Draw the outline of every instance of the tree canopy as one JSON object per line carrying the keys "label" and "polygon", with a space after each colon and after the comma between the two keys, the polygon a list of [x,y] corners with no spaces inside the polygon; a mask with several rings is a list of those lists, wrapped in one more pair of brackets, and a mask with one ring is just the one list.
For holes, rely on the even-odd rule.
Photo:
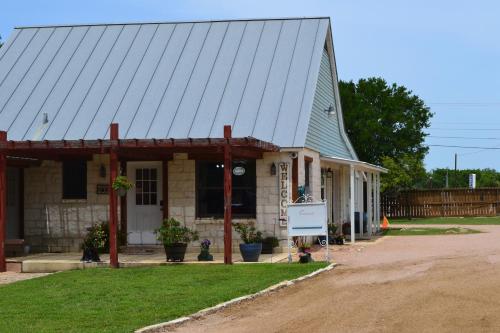
{"label": "tree canopy", "polygon": [[426,134],[424,130],[430,126],[430,120],[433,114],[421,98],[405,87],[394,83],[390,86],[383,78],[360,79],[357,83],[340,81],[339,86],[341,101],[347,133],[360,159],[367,162],[385,166],[391,171],[383,177],[383,188],[396,190],[415,187],[416,183],[425,173],[423,161],[428,149],[424,144]]}

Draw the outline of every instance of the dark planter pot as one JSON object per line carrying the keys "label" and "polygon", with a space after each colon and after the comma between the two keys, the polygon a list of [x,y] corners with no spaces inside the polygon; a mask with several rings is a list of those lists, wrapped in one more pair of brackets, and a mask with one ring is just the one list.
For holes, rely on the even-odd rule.
{"label": "dark planter pot", "polygon": [[83,253],[81,261],[86,262],[101,262],[97,249],[93,248],[85,248],[83,251]]}
{"label": "dark planter pot", "polygon": [[198,256],[198,261],[213,261],[213,255],[210,254],[208,249],[202,249],[199,255]]}
{"label": "dark planter pot", "polygon": [[272,254],[274,250],[274,249],[271,243],[262,243],[262,254]]}
{"label": "dark planter pot", "polygon": [[335,238],[335,244],[338,245],[344,245],[344,238],[340,237],[336,237],[338,238]]}
{"label": "dark planter pot", "polygon": [[118,195],[118,196],[122,197],[126,196],[127,192],[127,189],[124,188],[120,188],[117,190],[116,191]]}
{"label": "dark planter pot", "polygon": [[240,244],[239,246],[242,257],[244,262],[258,262],[259,257],[262,251],[262,243],[253,243],[251,244]]}
{"label": "dark planter pot", "polygon": [[178,262],[183,262],[184,260],[185,255],[187,247],[187,243],[178,243],[171,245],[167,246],[167,245],[164,246],[165,250],[166,256],[167,261]]}
{"label": "dark planter pot", "polygon": [[310,253],[306,253],[306,255],[300,257],[299,262],[302,263],[308,263],[313,261]]}

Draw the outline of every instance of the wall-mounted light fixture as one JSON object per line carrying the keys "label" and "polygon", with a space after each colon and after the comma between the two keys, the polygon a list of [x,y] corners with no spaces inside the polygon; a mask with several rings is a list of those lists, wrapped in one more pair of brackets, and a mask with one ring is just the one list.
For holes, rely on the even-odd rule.
{"label": "wall-mounted light fixture", "polygon": [[335,115],[336,111],[335,113],[335,109],[333,105],[331,103],[330,105],[327,109],[323,110],[327,113],[328,116],[332,116]]}
{"label": "wall-mounted light fixture", "polygon": [[105,178],[106,176],[106,168],[104,164],[101,164],[99,168],[99,174],[101,178]]}
{"label": "wall-mounted light fixture", "polygon": [[273,176],[275,176],[277,171],[276,166],[277,165],[273,162],[270,169],[270,174]]}

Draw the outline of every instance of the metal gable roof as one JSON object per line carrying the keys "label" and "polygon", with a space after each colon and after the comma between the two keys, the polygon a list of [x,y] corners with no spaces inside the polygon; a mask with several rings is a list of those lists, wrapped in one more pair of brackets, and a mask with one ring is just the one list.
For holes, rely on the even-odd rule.
{"label": "metal gable roof", "polygon": [[233,125],[233,137],[253,137],[284,147],[304,147],[323,49],[329,26],[329,18],[284,19],[162,23],[56,26],[17,28],[0,51],[0,130],[7,130],[10,140],[52,140],[103,139],[108,137],[109,124],[113,122],[120,124],[120,138],[222,138],[224,125]]}

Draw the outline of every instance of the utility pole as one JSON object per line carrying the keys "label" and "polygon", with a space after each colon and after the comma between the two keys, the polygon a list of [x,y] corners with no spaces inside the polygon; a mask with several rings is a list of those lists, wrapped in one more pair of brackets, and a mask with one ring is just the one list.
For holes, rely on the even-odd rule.
{"label": "utility pole", "polygon": [[454,158],[454,187],[457,187],[457,153],[455,153]]}
{"label": "utility pole", "polygon": [[449,174],[448,170],[446,170],[445,183],[445,188],[449,188]]}

